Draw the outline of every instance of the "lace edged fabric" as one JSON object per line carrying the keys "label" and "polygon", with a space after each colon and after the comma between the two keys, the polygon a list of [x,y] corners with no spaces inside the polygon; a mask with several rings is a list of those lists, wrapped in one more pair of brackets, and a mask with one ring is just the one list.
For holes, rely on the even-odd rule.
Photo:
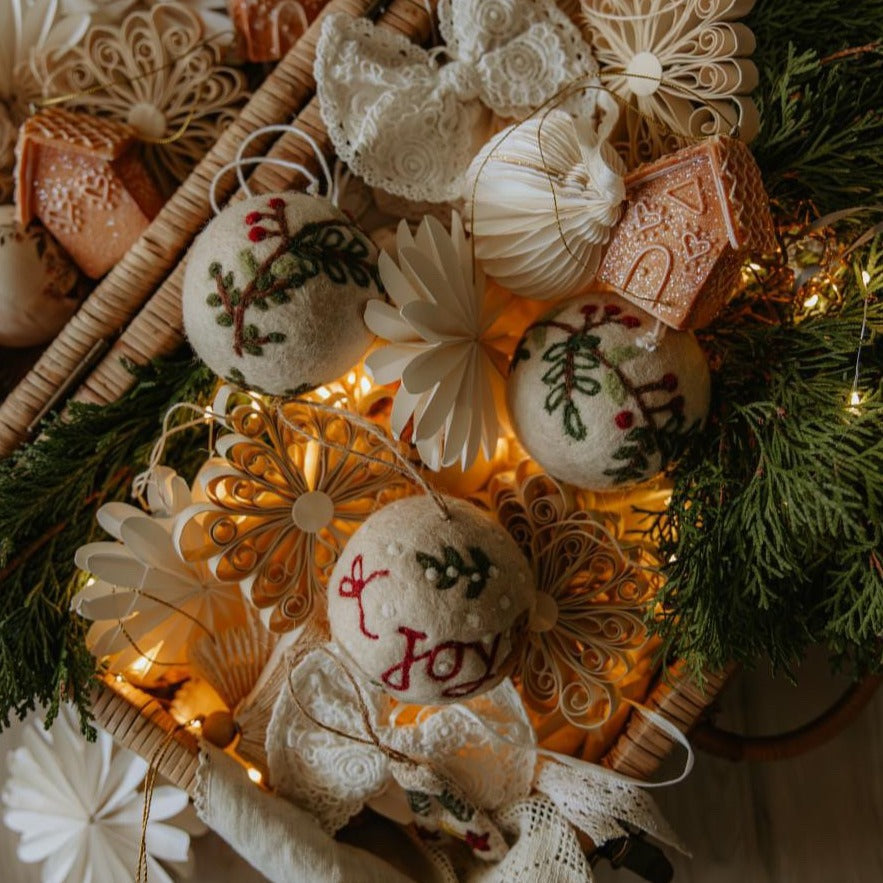
{"label": "lace edged fabric", "polygon": [[[492,133],[494,117],[523,118],[575,80],[589,82],[598,70],[589,48],[568,18],[549,0],[442,0],[438,6],[440,29],[447,45],[427,52],[401,35],[375,28],[369,21],[338,14],[324,20],[314,69],[322,117],[339,158],[370,185],[413,201],[446,202],[462,196],[464,174],[471,160]],[[594,104],[596,90],[588,90],[580,100],[585,104]]]}

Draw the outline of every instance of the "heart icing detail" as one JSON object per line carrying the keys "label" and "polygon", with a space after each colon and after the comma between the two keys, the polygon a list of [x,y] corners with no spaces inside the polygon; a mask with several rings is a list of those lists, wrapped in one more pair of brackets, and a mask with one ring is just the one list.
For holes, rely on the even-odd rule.
{"label": "heart icing detail", "polygon": [[642,231],[650,229],[661,224],[663,219],[661,213],[657,210],[650,209],[644,202],[640,201],[635,204],[635,210],[638,230]]}
{"label": "heart icing detail", "polygon": [[711,241],[701,238],[690,232],[686,232],[683,236],[682,240],[687,254],[687,260],[691,261],[699,258],[710,252],[711,248]]}

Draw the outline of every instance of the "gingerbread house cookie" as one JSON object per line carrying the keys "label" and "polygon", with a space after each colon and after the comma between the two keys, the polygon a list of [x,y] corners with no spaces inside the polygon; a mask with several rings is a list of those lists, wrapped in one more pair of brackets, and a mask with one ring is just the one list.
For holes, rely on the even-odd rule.
{"label": "gingerbread house cookie", "polygon": [[240,39],[241,51],[249,61],[258,62],[274,61],[282,58],[304,32],[309,24],[318,14],[326,0],[247,0],[233,0],[230,4],[231,15]]}
{"label": "gingerbread house cookie", "polygon": [[99,278],[119,261],[162,207],[163,198],[137,154],[135,130],[131,127],[93,116],[51,107],[28,119],[21,128],[16,150],[17,162],[16,198],[18,222],[25,225],[37,217],[88,277]]}
{"label": "gingerbread house cookie", "polygon": [[749,254],[767,252],[776,247],[768,200],[758,168],[747,146],[734,139],[720,135],[635,169],[626,179],[628,208],[614,233],[599,270],[597,279],[676,330],[699,328],[709,323],[723,306],[736,284],[742,265]]}

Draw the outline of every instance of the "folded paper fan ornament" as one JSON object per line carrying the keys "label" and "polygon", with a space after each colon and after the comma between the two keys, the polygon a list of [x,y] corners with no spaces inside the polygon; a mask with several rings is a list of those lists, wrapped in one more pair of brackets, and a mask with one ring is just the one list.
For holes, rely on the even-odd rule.
{"label": "folded paper fan ornament", "polygon": [[657,475],[677,455],[690,432],[704,421],[710,403],[710,375],[706,360],[693,334],[670,330],[657,337],[653,319],[614,294],[592,293],[567,302],[528,327],[515,354],[507,387],[510,416],[515,434],[530,455],[552,476],[582,488],[601,491],[638,483]]}
{"label": "folded paper fan ornament", "polygon": [[398,226],[396,260],[382,252],[379,262],[381,279],[392,303],[375,300],[369,302],[364,315],[367,326],[388,343],[368,355],[364,364],[376,382],[383,384],[402,381],[394,400],[390,421],[393,433],[399,438],[407,427],[423,461],[433,469],[458,463],[466,470],[481,452],[492,458],[499,434],[498,410],[502,400],[504,367],[514,340],[497,322],[511,297],[486,281],[484,274],[475,267],[459,215],[454,212],[450,235],[436,218],[424,217],[414,237],[404,221]]}
{"label": "folded paper fan ornament", "polygon": [[466,501],[446,497],[441,501],[427,494],[393,502],[373,514],[349,540],[329,580],[328,613],[332,636],[338,646],[369,679],[396,698],[406,702],[433,705],[455,702],[488,691],[510,672],[534,601],[534,584],[529,565],[509,534],[486,514]]}
{"label": "folded paper fan ornament", "polygon": [[463,196],[467,204],[466,215],[475,243],[475,253],[485,272],[514,294],[540,299],[555,299],[580,293],[593,281],[613,226],[617,223],[625,197],[624,166],[614,148],[564,110],[556,109],[534,116],[499,133],[482,149],[469,166]]}
{"label": "folded paper fan ornament", "polygon": [[369,238],[326,199],[293,192],[258,196],[230,204],[201,233],[188,254],[182,297],[184,326],[192,347],[215,373],[239,385],[270,394],[293,395],[338,378],[359,362],[373,339],[361,316],[368,301],[381,297],[377,269],[377,250]]}
{"label": "folded paper fan ornament", "polygon": [[254,399],[248,404],[234,405],[228,418],[231,431],[222,434],[216,444],[216,455],[202,470],[198,479],[206,500],[189,507],[176,522],[174,541],[184,560],[203,563],[219,581],[238,584],[272,631],[285,632],[307,623],[325,625],[325,583],[347,539],[378,505],[412,490],[396,469],[389,448],[375,436],[355,424],[342,409],[317,410],[307,403],[289,402],[273,407]]}
{"label": "folded paper fan ornament", "polygon": [[244,621],[246,610],[238,586],[216,579],[203,561],[182,561],[173,544],[172,533],[176,516],[189,506],[192,498],[187,484],[168,467],[158,467],[148,491],[149,513],[120,501],[104,505],[98,512],[97,521],[118,542],[92,542],[77,549],[76,565],[93,576],[71,602],[72,610],[94,622],[87,635],[87,646],[96,657],[110,656],[114,671],[125,672],[129,679],[147,685],[175,681],[188,671],[188,647],[202,635],[213,635]]}
{"label": "folded paper fan ornament", "polygon": [[4,825],[21,835],[17,851],[19,860],[27,864],[41,863],[41,880],[102,883],[131,879],[139,861],[139,848],[144,836],[146,869],[152,882],[173,883],[173,878],[161,862],[185,866],[192,860],[190,833],[203,833],[206,829],[195,819],[175,819],[188,810],[188,792],[168,784],[155,787],[152,792],[149,818],[143,814],[144,794],[139,787],[148,772],[148,762],[129,750],[115,748],[112,737],[101,729],[92,743],[83,738],[73,708],[63,705],[49,732],[36,720],[24,729],[23,745],[8,754],[9,776],[2,793]]}

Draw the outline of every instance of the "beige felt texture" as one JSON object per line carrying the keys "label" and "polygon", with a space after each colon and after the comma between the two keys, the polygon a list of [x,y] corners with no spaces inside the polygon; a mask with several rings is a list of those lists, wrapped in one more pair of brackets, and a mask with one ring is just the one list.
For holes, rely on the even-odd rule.
{"label": "beige felt texture", "polygon": [[[652,422],[659,428],[673,416],[670,410],[655,411],[676,397],[683,397],[683,430],[705,419],[710,404],[710,376],[706,360],[692,332],[665,331],[653,350],[645,348],[656,324],[654,319],[616,295],[594,292],[567,302],[529,327],[519,347],[528,357],[514,360],[507,387],[507,396],[512,427],[527,452],[553,477],[589,490],[603,491],[634,484],[658,474],[662,460],[658,450],[648,456],[639,476],[622,482],[607,473],[629,462],[613,455],[632,442],[627,433]],[[592,356],[584,349],[576,353],[570,365],[555,356],[563,351],[552,348],[569,340],[576,346],[579,340],[560,324],[579,330],[598,322],[603,324],[585,329],[585,335],[601,339],[597,346],[602,358],[591,368]],[[584,431],[582,439],[566,431],[565,411],[566,401],[560,400],[564,386],[571,386],[570,396]],[[645,389],[655,383],[672,374],[677,384],[671,389]],[[600,388],[591,396],[578,386],[592,388],[596,381]],[[606,307],[620,312],[612,316],[604,314]],[[631,391],[642,389],[639,401]],[[588,320],[583,309],[593,310]],[[625,382],[617,382],[617,372]]]}
{"label": "beige felt texture", "polygon": [[[512,653],[518,642],[535,594],[531,569],[512,537],[497,523],[471,503],[445,497],[451,518],[446,521],[430,496],[416,496],[393,502],[371,516],[349,540],[328,585],[329,619],[333,638],[360,670],[398,699],[419,704],[442,704],[489,690],[509,671]],[[467,598],[470,576],[461,576],[452,586],[442,589],[443,572],[432,573],[417,553],[443,560],[445,545],[456,549],[469,569],[475,565],[470,547],[480,548],[491,563],[486,583],[477,598]],[[410,666],[408,685],[404,685],[399,670],[386,682],[382,676],[404,660],[408,641],[399,628],[412,629],[426,636],[413,643],[414,657],[446,645]],[[481,680],[476,689],[459,696],[459,688]],[[458,649],[453,642],[479,645],[486,656],[472,647]],[[437,674],[435,680],[427,674],[430,668]]]}
{"label": "beige felt texture", "polygon": [[[233,288],[245,292],[251,276],[243,256],[250,249],[259,266],[281,250],[285,241],[271,207],[272,200],[284,200],[289,235],[294,238],[311,222],[339,221],[348,236],[358,237],[369,250],[360,272],[376,272],[377,251],[373,243],[327,200],[296,192],[259,196],[229,205],[201,233],[188,256],[182,296],[185,331],[195,351],[217,375],[270,394],[289,394],[334,380],[358,362],[374,338],[361,319],[368,299],[381,296],[370,274],[366,284],[357,284],[347,272],[345,282],[334,281],[322,267],[312,263],[316,273],[299,285],[297,275],[303,271],[303,264],[288,257],[287,263],[276,261],[271,267],[272,284],[291,283],[278,294],[289,297],[288,303],[275,303],[272,297],[265,298],[266,310],[253,303],[244,310],[241,321],[244,335],[254,325],[260,354],[249,352],[246,345],[238,355],[235,338],[236,324],[224,326],[216,321],[225,308],[208,303],[209,296],[218,294],[218,285],[209,268],[220,263],[224,274],[233,273]],[[257,229],[266,230],[266,238],[255,242],[248,237]],[[284,335],[284,340],[263,340],[267,335]],[[263,215],[259,221],[248,223],[255,212]],[[316,252],[300,250],[312,261]]]}

